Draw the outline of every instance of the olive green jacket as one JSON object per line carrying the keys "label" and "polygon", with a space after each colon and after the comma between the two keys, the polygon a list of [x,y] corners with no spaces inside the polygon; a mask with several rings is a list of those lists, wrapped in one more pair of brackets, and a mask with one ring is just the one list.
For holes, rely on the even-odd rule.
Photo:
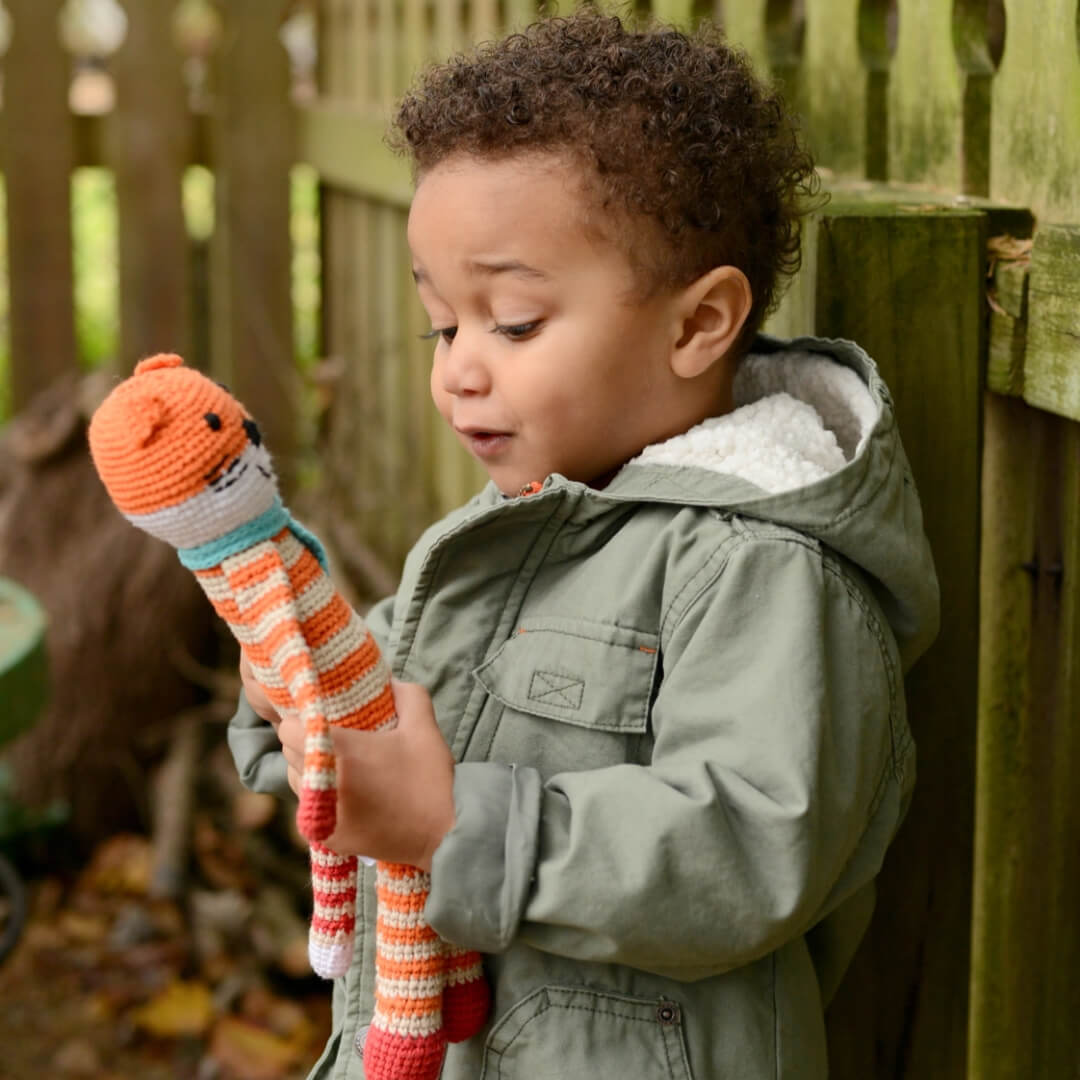
{"label": "olive green jacket", "polygon": [[[425,685],[456,759],[456,823],[435,854],[427,919],[445,939],[484,952],[495,999],[491,1024],[479,1037],[449,1049],[443,1080],[584,1080],[602,1075],[627,1080],[821,1080],[827,1073],[822,1011],[866,926],[881,860],[905,812],[914,776],[914,750],[905,715],[902,673],[937,632],[938,592],[918,502],[886,390],[869,358],[849,342],[759,340],[736,402],[767,396],[776,438],[762,452],[738,424],[755,412],[728,414],[717,453],[687,436],[671,456],[643,454],[599,491],[554,474],[528,497],[504,498],[492,486],[425,533],[406,561],[398,594],[371,610],[369,621],[398,678]],[[357,1080],[364,1074],[356,1044],[373,1010],[373,871],[366,870],[355,966],[334,992],[334,1035],[313,1076]],[[810,403],[837,437],[827,475],[793,487],[769,471],[804,440],[780,390]],[[242,703],[229,737],[243,779],[257,790],[284,791],[284,767],[271,731]]]}

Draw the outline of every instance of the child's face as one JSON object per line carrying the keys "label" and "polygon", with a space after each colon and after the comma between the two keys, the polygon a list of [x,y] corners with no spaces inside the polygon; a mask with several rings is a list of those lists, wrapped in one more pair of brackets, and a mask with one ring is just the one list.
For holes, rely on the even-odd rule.
{"label": "child's face", "polygon": [[670,351],[679,334],[673,296],[662,293],[644,300],[631,300],[637,284],[628,257],[617,245],[587,232],[585,214],[590,208],[576,165],[559,157],[528,155],[491,162],[458,156],[438,165],[420,180],[409,217],[409,239],[420,298],[437,333],[431,381],[432,396],[440,413],[502,491],[510,495],[556,471],[581,482],[600,482],[646,445],[682,429],[674,408]]}

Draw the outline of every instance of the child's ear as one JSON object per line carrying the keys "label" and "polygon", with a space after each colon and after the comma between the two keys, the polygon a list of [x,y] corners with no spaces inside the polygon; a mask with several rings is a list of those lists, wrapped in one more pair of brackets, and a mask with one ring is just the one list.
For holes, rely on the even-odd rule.
{"label": "child's ear", "polygon": [[694,378],[704,373],[718,360],[725,356],[740,335],[752,305],[752,292],[745,274],[735,266],[720,266],[708,271],[684,289],[678,300],[681,333],[672,350],[670,361],[672,372],[683,378]]}

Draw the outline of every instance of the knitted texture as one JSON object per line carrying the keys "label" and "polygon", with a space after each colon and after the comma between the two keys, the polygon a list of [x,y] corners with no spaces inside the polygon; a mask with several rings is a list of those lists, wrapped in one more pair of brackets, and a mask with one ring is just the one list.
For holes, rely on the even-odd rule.
{"label": "knitted texture", "polygon": [[[88,434],[94,463],[114,503],[135,525],[174,545],[239,643],[260,686],[281,715],[298,717],[304,725],[305,745],[297,825],[310,844],[314,902],[308,949],[314,971],[327,978],[345,975],[353,957],[358,872],[357,857],[337,855],[321,843],[334,832],[338,786],[329,724],[374,731],[397,724],[388,668],[363,620],[347,604],[326,572],[320,545],[282,508],[270,458],[254,422],[226,389],[166,354],[141,361],[132,377],[117,386],[94,414]],[[491,997],[478,954],[444,943],[423,920],[430,876],[414,867],[378,862],[376,872],[377,913],[375,1011],[363,1055],[368,1080],[435,1080],[448,1042],[472,1037],[486,1022]]]}

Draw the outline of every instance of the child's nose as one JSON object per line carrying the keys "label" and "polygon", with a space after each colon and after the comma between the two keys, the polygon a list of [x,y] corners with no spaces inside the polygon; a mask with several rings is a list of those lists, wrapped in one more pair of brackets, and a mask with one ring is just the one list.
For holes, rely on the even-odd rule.
{"label": "child's nose", "polygon": [[484,355],[483,340],[476,334],[465,334],[460,327],[454,339],[444,350],[440,372],[444,391],[455,396],[462,396],[486,393],[490,388],[490,371]]}

